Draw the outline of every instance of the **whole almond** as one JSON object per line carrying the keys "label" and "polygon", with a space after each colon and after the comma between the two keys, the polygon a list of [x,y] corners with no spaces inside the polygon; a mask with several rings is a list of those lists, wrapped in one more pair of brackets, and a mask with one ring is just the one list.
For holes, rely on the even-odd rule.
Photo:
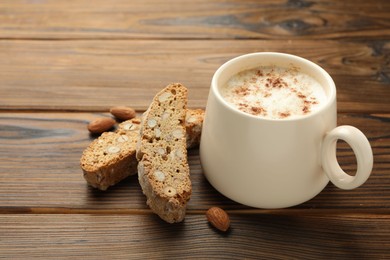
{"label": "whole almond", "polygon": [[94,134],[100,134],[110,129],[114,126],[116,122],[115,120],[111,118],[106,117],[104,118],[98,118],[90,122],[87,127],[90,132]]}
{"label": "whole almond", "polygon": [[224,232],[227,231],[230,225],[230,220],[228,214],[222,209],[218,207],[211,207],[211,208],[207,210],[206,215],[207,219],[211,224],[213,226],[219,230]]}
{"label": "whole almond", "polygon": [[136,116],[136,112],[133,108],[124,106],[115,106],[117,107],[113,107],[110,109],[110,113],[118,119],[123,120],[128,120],[133,118]]}

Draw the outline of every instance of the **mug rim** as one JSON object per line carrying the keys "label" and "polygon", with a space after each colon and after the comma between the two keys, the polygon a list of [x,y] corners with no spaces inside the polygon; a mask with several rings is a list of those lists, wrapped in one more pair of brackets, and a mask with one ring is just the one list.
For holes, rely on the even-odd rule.
{"label": "mug rim", "polygon": [[[333,80],[327,71],[317,64],[307,59],[303,58],[299,56],[286,53],[276,52],[255,52],[238,56],[229,60],[220,66],[214,74],[212,78],[211,85],[211,91],[213,91],[215,96],[219,102],[232,112],[237,113],[241,115],[249,118],[253,118],[257,120],[270,121],[281,122],[285,122],[303,120],[315,116],[323,111],[328,109],[336,98],[336,88],[335,84]],[[312,67],[319,72],[319,73],[326,81],[329,87],[329,94],[325,104],[323,105],[317,110],[307,115],[297,117],[280,119],[278,118],[268,118],[256,116],[251,114],[247,113],[235,108],[231,105],[223,98],[218,89],[217,81],[223,71],[228,67],[236,63],[240,62],[244,59],[255,56],[271,56],[276,56],[296,60],[300,63],[303,63]]]}

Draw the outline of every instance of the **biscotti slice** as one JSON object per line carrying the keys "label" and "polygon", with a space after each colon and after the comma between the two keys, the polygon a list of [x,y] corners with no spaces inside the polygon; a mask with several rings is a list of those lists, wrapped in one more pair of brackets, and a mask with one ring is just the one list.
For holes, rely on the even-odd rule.
{"label": "biscotti slice", "polygon": [[151,104],[145,113],[141,124],[140,137],[137,149],[138,169],[138,178],[143,191],[147,198],[147,203],[150,208],[164,220],[170,223],[179,222],[184,219],[186,210],[186,205],[191,195],[192,190],[187,159],[185,119],[186,119],[187,89],[182,85],[178,83],[169,85],[155,96]]}
{"label": "biscotti slice", "polygon": [[187,149],[193,148],[199,146],[204,116],[205,111],[202,109],[188,109],[186,115],[185,125],[186,129],[186,135]]}
{"label": "biscotti slice", "polygon": [[[205,111],[202,109],[188,109],[186,115],[185,125],[186,131],[186,143],[187,149],[198,147],[200,143],[201,132],[204,119],[204,115]],[[118,131],[122,130],[124,127],[128,126],[126,121],[125,121],[118,125]]]}
{"label": "biscotti slice", "polygon": [[139,118],[135,118],[122,123],[121,129],[116,132],[105,132],[98,138],[91,143],[84,151],[81,158],[80,163],[86,181],[92,186],[101,190],[105,190],[110,186],[114,185],[127,177],[136,173],[138,163],[135,157],[136,145],[139,135],[140,124],[141,120]]}
{"label": "biscotti slice", "polygon": [[[108,186],[112,186],[116,184],[129,176],[137,173],[137,167],[138,162],[135,157],[136,143],[139,137],[139,124],[142,120],[138,118],[134,118],[123,122],[119,124],[115,135],[109,134],[110,138],[107,138],[106,134],[99,137],[97,142],[92,142],[82,155],[81,164],[86,181],[92,186],[101,190],[106,190]],[[187,110],[186,121],[186,130],[187,134],[186,138],[187,142],[187,149],[196,147],[199,145],[202,126],[204,114],[204,110],[200,109],[194,110]],[[115,154],[110,154],[110,156],[105,156],[105,163],[101,163],[99,166],[92,163],[98,160],[102,160],[102,156],[101,152],[109,147],[114,139],[120,138],[118,134],[127,135],[128,139],[126,141],[128,145],[127,149]],[[124,163],[131,166],[124,169],[120,166]],[[111,165],[108,171],[107,165]]]}

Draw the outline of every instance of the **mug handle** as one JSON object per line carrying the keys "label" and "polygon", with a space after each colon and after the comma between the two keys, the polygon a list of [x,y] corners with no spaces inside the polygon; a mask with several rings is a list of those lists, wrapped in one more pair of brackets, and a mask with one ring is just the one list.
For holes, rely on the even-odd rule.
{"label": "mug handle", "polygon": [[[340,126],[335,128],[326,134],[323,141],[321,155],[322,153],[322,165],[325,172],[332,183],[339,188],[348,190],[356,188],[363,184],[367,180],[371,173],[373,166],[373,155],[371,147],[367,138],[361,131],[354,127],[346,125],[344,126]],[[336,145],[338,139],[343,140],[351,147],[355,154],[357,163],[357,171],[354,177],[349,175],[343,171],[337,161],[336,154]]]}

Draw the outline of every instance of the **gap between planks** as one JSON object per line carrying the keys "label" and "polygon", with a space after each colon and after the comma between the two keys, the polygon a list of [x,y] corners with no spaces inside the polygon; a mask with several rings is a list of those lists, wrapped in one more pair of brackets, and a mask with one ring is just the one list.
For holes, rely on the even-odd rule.
{"label": "gap between planks", "polygon": [[[227,213],[233,215],[279,215],[294,216],[294,215],[309,216],[368,216],[366,215],[378,216],[382,215],[386,217],[390,217],[390,208],[353,209],[301,209],[257,209],[236,209],[226,210]],[[0,215],[3,214],[83,214],[106,215],[148,215],[154,213],[149,209],[126,209],[122,208],[114,209],[85,209],[53,207],[0,207]],[[187,209],[187,215],[201,215],[205,214],[206,210],[197,210]]]}
{"label": "gap between planks", "polygon": [[[0,37],[0,41],[111,41],[109,42],[118,41],[167,41],[202,41],[206,40],[215,41],[238,40],[236,41],[245,40],[249,41],[268,40],[272,40],[274,39],[269,39],[262,37],[242,37],[236,38],[226,37],[222,38],[204,37],[171,37],[167,38],[161,37],[143,37],[135,38],[130,36],[128,37],[118,37],[114,38],[100,37],[92,36],[94,37],[64,38],[56,38],[44,37],[40,38],[18,37]],[[280,40],[291,40],[291,37],[288,36],[284,38],[280,38]],[[377,39],[373,39],[374,42]]]}
{"label": "gap between planks", "polygon": [[[109,108],[105,109],[100,109],[93,108],[89,109],[81,108],[80,109],[76,108],[35,108],[37,109],[32,108],[26,109],[27,108],[7,107],[0,107],[0,114],[5,113],[32,113],[30,114],[39,113],[46,113],[50,114],[61,113],[70,113],[68,114],[77,113],[107,113],[109,116]],[[390,113],[383,112],[381,109],[377,111],[371,111],[367,112],[363,111],[337,111],[337,115],[346,115],[350,114],[365,115],[369,115],[373,116],[376,115],[386,117],[390,117]],[[146,111],[146,108],[139,109],[133,107],[140,116]],[[207,109],[204,107],[188,107],[188,109]]]}

